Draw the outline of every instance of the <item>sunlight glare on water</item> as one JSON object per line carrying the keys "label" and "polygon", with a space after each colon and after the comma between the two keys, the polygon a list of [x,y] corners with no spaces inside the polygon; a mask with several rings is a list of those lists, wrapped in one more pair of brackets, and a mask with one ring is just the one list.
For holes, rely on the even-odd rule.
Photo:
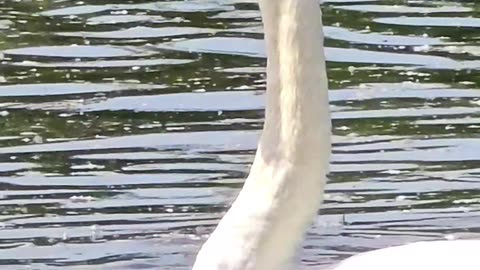
{"label": "sunlight glare on water", "polygon": [[[189,269],[198,248],[212,230],[240,189],[252,161],[263,119],[266,62],[260,14],[256,0],[121,1],[63,0],[21,1],[0,0],[0,246],[0,269],[32,269],[105,270],[112,269]],[[316,269],[362,251],[421,240],[475,238],[480,230],[480,141],[478,134],[480,127],[480,10],[476,1],[324,0],[323,6],[334,138],[331,179],[327,189],[326,203],[303,244],[298,263],[302,269]]]}

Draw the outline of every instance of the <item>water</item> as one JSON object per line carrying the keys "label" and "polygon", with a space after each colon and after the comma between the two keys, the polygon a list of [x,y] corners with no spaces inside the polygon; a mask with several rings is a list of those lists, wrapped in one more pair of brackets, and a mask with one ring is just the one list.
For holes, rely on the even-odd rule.
{"label": "water", "polygon": [[[0,264],[2,269],[189,269],[198,248],[235,197],[249,168],[263,120],[264,71],[265,61],[259,11],[254,0],[131,1],[99,0],[72,1],[64,0],[23,1],[0,0],[0,50],[3,55],[0,78]],[[333,118],[334,144],[331,178],[326,203],[304,242],[298,261],[301,268],[316,269],[362,251],[420,240],[478,237],[480,218],[480,88],[480,6],[473,1],[455,1],[325,0],[323,5]]]}

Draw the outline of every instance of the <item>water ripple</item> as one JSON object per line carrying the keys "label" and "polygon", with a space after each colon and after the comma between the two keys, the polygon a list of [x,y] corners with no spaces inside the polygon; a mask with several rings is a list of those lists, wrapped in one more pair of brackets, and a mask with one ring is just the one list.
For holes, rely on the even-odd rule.
{"label": "water ripple", "polygon": [[[256,0],[139,1],[130,3],[85,0],[78,1],[0,1],[0,182],[0,268],[8,270],[28,269],[73,270],[189,269],[200,246],[238,193],[251,164],[264,118],[265,68],[266,63],[260,14]],[[447,1],[324,0],[323,5],[333,128],[333,153],[325,203],[313,227],[309,230],[298,262],[300,269],[318,269],[358,252],[421,240],[469,238],[478,238],[480,197],[479,142],[480,119],[478,10],[472,1]]]}

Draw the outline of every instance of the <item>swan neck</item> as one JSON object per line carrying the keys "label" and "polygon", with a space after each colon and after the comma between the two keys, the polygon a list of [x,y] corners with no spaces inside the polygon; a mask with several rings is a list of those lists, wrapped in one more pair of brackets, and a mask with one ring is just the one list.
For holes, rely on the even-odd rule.
{"label": "swan neck", "polygon": [[267,159],[277,159],[281,157],[292,161],[301,156],[305,156],[300,162],[310,160],[317,162],[317,158],[324,159],[323,155],[319,157],[314,156],[315,150],[329,153],[330,137],[330,115],[328,101],[327,80],[323,41],[323,33],[320,8],[317,0],[260,0],[260,8],[262,12],[267,50],[267,94],[265,124],[260,146]]}
{"label": "swan neck", "polygon": [[265,124],[256,155],[249,175],[240,194],[198,254],[194,270],[276,270],[285,268],[285,264],[290,261],[317,211],[322,198],[328,170],[330,151],[330,122],[320,6],[316,0],[260,0],[260,7],[264,24],[268,60],[267,65],[267,94]]}

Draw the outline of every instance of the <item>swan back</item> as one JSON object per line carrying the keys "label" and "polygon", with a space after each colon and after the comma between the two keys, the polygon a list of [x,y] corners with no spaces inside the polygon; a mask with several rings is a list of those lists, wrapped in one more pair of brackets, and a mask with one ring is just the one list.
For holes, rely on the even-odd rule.
{"label": "swan back", "polygon": [[362,270],[366,269],[371,270],[458,270],[476,270],[480,269],[480,240],[456,240],[452,241],[440,241],[420,242],[377,250],[360,254],[347,259],[342,262],[332,270]]}

